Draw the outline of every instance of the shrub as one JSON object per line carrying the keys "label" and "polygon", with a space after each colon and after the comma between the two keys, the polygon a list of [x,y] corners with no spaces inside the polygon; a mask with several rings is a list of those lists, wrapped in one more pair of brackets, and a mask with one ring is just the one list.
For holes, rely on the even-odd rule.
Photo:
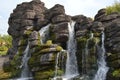
{"label": "shrub", "polygon": [[106,10],[107,14],[110,14],[114,12],[120,12],[120,3],[116,1],[112,6],[110,6],[106,7]]}

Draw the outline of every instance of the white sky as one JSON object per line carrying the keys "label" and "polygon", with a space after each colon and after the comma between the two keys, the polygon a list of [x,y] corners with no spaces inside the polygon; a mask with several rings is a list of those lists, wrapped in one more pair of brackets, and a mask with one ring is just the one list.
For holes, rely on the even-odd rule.
{"label": "white sky", "polygon": [[[42,0],[40,1],[44,2],[46,7],[49,8],[53,7],[55,4],[60,4],[64,5],[66,13],[66,14],[71,15],[77,15],[82,14],[86,16],[91,17],[93,18],[99,9],[104,8],[107,6],[111,5],[117,0]],[[1,0],[0,3],[0,34],[7,34],[8,24],[8,19],[11,12],[12,14],[13,9],[17,6],[16,5],[26,1],[32,1],[30,0]]]}

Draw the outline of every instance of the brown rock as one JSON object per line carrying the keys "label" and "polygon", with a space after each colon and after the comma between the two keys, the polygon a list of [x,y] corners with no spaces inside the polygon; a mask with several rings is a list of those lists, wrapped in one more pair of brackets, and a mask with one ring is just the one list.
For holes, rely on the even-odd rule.
{"label": "brown rock", "polygon": [[64,16],[65,12],[64,6],[60,5],[61,4],[56,4],[56,5],[47,11],[46,12],[46,17],[49,19],[53,18],[55,16],[63,14]]}
{"label": "brown rock", "polygon": [[52,19],[52,23],[54,24],[55,23],[66,22],[70,22],[71,18],[70,16],[66,15],[57,15],[59,16],[54,16]]}

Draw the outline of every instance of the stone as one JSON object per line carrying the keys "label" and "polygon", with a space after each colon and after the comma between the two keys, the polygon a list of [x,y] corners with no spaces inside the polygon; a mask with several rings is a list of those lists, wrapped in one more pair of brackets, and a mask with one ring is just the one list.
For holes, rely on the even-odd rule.
{"label": "stone", "polygon": [[106,14],[106,9],[100,9],[96,15],[95,16],[95,21],[101,21],[102,17],[103,19]]}
{"label": "stone", "polygon": [[41,39],[39,37],[39,33],[36,31],[34,31],[30,34],[29,39],[30,41],[35,40]]}
{"label": "stone", "polygon": [[66,15],[56,15],[58,16],[54,16],[52,19],[52,23],[55,24],[63,22],[70,22],[71,18],[70,16]]}
{"label": "stone", "polygon": [[[120,41],[119,43],[120,39],[119,41],[120,37],[120,31],[119,33],[120,28],[120,24],[119,19],[115,19],[117,20],[114,20],[111,22],[112,24],[106,27],[106,36],[107,34],[106,45],[108,49],[109,47],[109,50],[108,51],[113,53],[117,53],[120,52],[120,45],[119,47]],[[107,50],[107,49],[106,48],[106,50]]]}
{"label": "stone", "polygon": [[34,41],[30,41],[30,48],[32,48],[40,44],[40,41],[38,40],[32,40]]}
{"label": "stone", "polygon": [[20,35],[20,31],[14,30],[14,28],[10,27],[8,29],[8,34],[14,37],[19,37]]}
{"label": "stone", "polygon": [[93,22],[92,26],[91,27],[91,31],[95,32],[99,32],[99,33],[103,31],[104,31],[104,27],[106,27],[100,22]]}
{"label": "stone", "polygon": [[30,26],[34,26],[34,24],[33,20],[27,20],[23,19],[22,21],[21,19],[21,27]]}
{"label": "stone", "polygon": [[60,5],[61,4],[56,4],[55,6],[50,9],[46,12],[46,16],[49,20],[55,16],[59,15],[63,15],[61,14],[65,15],[65,11],[64,6]]}
{"label": "stone", "polygon": [[75,15],[77,16],[73,16],[72,19],[74,22],[75,20],[77,24],[78,22],[81,26],[91,23],[93,20],[92,19],[83,15]]}
{"label": "stone", "polygon": [[25,11],[25,12],[22,17],[24,19],[34,19],[36,14],[34,10],[29,10]]}
{"label": "stone", "polygon": [[52,40],[59,42],[66,42],[68,39],[68,33],[69,35],[68,30],[68,23],[66,22],[62,23],[56,24],[52,26],[51,27],[52,31],[51,29],[52,35],[50,35],[55,37],[53,37],[54,39]]}

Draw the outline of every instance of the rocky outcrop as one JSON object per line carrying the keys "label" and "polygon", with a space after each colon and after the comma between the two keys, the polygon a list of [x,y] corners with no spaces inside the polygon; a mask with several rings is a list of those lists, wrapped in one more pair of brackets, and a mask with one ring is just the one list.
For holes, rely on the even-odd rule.
{"label": "rocky outcrop", "polygon": [[[18,4],[16,8],[16,9],[13,10],[13,14],[12,12],[9,19],[9,27],[8,32],[13,38],[12,48],[8,51],[8,54],[12,55],[13,53],[13,55],[17,53],[18,49],[18,48],[21,44],[22,39],[28,37],[32,32],[33,31],[37,30],[38,26],[37,24],[39,23],[39,29],[44,25],[47,23],[47,22],[44,16],[44,13],[46,9],[44,6],[44,3],[38,0],[38,1],[25,2],[21,4]],[[38,22],[41,21],[40,23]],[[44,23],[41,22],[43,21]]]}
{"label": "rocky outcrop", "polygon": [[[61,51],[62,50],[62,46],[61,48],[60,46],[56,44],[52,44],[51,40],[48,40],[46,43],[46,44],[39,45],[34,47],[34,52],[32,52],[31,57],[29,60],[28,64],[32,72],[35,79],[35,80],[46,79],[53,78],[54,76],[55,64],[56,66],[55,61],[56,63],[55,59],[56,60],[57,53]],[[58,69],[62,72],[64,71],[62,69]],[[40,75],[42,76],[39,76]]]}
{"label": "rocky outcrop", "polygon": [[76,15],[78,16],[73,16],[72,19],[73,20],[77,23],[75,25],[76,37],[85,36],[85,35],[89,30],[90,26],[91,27],[93,20],[92,19],[87,17],[83,15]]}
{"label": "rocky outcrop", "polygon": [[[57,58],[57,53],[61,51],[63,49],[61,48],[66,49],[69,36],[68,26],[70,26],[71,22],[75,22],[75,38],[77,42],[77,51],[76,53],[77,57],[78,67],[80,74],[85,74],[93,77],[96,72],[97,68],[97,52],[98,46],[101,46],[101,32],[103,32],[104,31],[106,36],[105,40],[105,44],[107,56],[107,63],[110,68],[108,73],[107,80],[119,80],[120,75],[119,77],[120,63],[120,39],[119,41],[120,33],[120,13],[113,13],[109,15],[106,14],[106,10],[104,9],[99,10],[94,20],[90,18],[83,15],[70,16],[66,14],[65,15],[65,10],[63,5],[57,4],[48,10],[44,5],[44,3],[39,0],[34,0],[30,2],[25,2],[21,4],[17,5],[17,6],[13,11],[10,16],[9,20],[9,24],[8,33],[12,36],[13,40],[12,42],[12,46],[8,51],[10,61],[6,62],[4,68],[5,71],[11,72],[11,77],[18,77],[18,75],[21,71],[20,65],[21,67],[21,61],[24,54],[25,53],[23,53],[28,43],[30,47],[31,58],[29,60],[28,64],[33,75],[33,76],[36,80],[49,79],[53,77],[54,77],[55,64],[56,56]],[[48,39],[50,39],[44,43],[46,44],[40,43],[42,36],[40,36],[39,31],[43,28],[49,24],[49,35]],[[60,65],[59,68],[58,74],[60,75],[64,73],[64,69],[62,69]],[[62,61],[64,62],[63,66],[65,67],[66,55],[65,53],[62,53],[61,56],[64,56],[65,59]],[[86,50],[88,51],[89,55],[86,57]],[[61,58],[60,56],[59,62],[62,63]],[[48,57],[49,54],[52,54],[52,57]],[[7,67],[6,68],[6,64],[11,67],[11,68]],[[94,37],[91,39],[92,33]],[[83,61],[81,60],[84,59]]]}
{"label": "rocky outcrop", "polygon": [[106,15],[106,13],[105,9],[101,9],[95,17],[95,21],[99,21],[100,22],[104,25],[105,29],[106,38],[105,43],[106,51],[107,55],[107,59],[108,65],[110,68],[108,74],[107,80],[119,80],[120,76],[117,75],[119,75],[120,63],[120,57],[119,59],[120,53],[120,37],[119,39],[120,35],[120,13],[114,12],[116,13],[111,13],[110,15]]}
{"label": "rocky outcrop", "polygon": [[[18,77],[20,72],[21,72],[21,67],[20,67],[22,63],[21,63],[24,53],[23,53],[27,45],[29,44],[30,48],[30,52],[32,55],[29,61],[30,70],[31,70],[36,80],[52,78],[54,76],[55,62],[56,58],[56,54],[62,50],[62,42],[66,43],[68,39],[68,22],[70,22],[71,18],[71,17],[65,14],[64,6],[57,4],[53,7],[50,9],[46,9],[48,8],[44,7],[44,3],[39,0],[34,0],[30,2],[25,2],[21,4],[17,5],[16,9],[13,10],[13,14],[12,12],[9,19],[9,25],[8,32],[12,37],[13,39],[12,43],[12,47],[8,50],[9,58],[10,58],[9,65],[5,66],[4,70],[8,72],[11,72],[11,77]],[[42,37],[40,36],[39,31],[39,30],[47,25],[50,24],[50,30],[49,28],[50,35],[49,39],[51,39],[54,43],[58,43],[54,47],[49,40],[46,44],[42,44],[40,41]],[[50,60],[41,62],[40,59],[45,55],[50,55],[48,54],[52,54],[52,59]],[[48,75],[44,76],[46,73],[50,73]],[[10,68],[6,66],[10,66],[12,68]],[[42,76],[38,77],[40,76],[38,75],[44,75]],[[8,62],[4,63],[7,64]],[[60,70],[59,70],[60,72],[62,71]],[[49,57],[44,57],[47,58]],[[58,45],[59,43],[59,47]],[[36,52],[37,51],[39,52]],[[52,73],[54,74],[51,74]]]}

